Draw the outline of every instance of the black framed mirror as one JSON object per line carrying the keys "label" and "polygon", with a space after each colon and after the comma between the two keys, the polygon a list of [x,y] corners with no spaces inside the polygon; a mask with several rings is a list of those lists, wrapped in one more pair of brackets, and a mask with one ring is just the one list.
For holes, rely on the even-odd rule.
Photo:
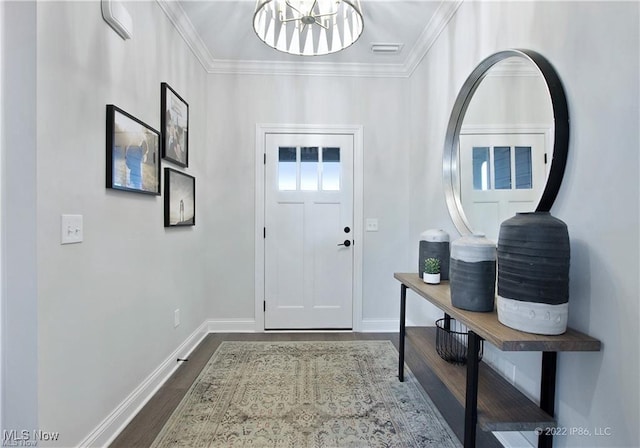
{"label": "black framed mirror", "polygon": [[556,71],[544,57],[535,51],[510,48],[487,57],[473,70],[463,85],[454,104],[446,134],[443,158],[443,177],[446,202],[454,224],[461,234],[483,233],[495,241],[501,222],[518,212],[531,211],[550,211],[560,188],[566,165],[569,137],[569,119],[565,93]]}

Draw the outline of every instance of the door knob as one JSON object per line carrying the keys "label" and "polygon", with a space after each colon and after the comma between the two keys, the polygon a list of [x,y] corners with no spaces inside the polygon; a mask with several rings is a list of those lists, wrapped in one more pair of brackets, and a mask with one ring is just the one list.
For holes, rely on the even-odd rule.
{"label": "door knob", "polygon": [[351,245],[351,241],[350,240],[346,240],[342,243],[338,244],[338,246],[342,246],[349,247]]}

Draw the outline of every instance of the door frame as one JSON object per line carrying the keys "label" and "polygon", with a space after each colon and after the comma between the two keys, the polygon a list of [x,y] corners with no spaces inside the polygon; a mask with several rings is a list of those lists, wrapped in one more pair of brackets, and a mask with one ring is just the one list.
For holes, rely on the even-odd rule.
{"label": "door frame", "polygon": [[353,136],[353,223],[353,294],[352,332],[361,331],[362,323],[362,276],[363,254],[363,154],[363,125],[281,124],[256,124],[255,141],[255,277],[255,332],[265,332],[264,294],[265,286],[265,243],[264,238],[265,216],[265,172],[266,134],[344,134]]}

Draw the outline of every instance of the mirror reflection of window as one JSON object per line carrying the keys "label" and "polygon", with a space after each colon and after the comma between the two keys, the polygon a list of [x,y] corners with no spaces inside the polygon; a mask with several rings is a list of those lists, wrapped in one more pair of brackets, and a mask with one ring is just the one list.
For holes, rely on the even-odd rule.
{"label": "mirror reflection of window", "polygon": [[[507,190],[516,189],[521,190],[533,188],[532,146],[517,146],[513,147],[505,146],[488,147],[484,146],[473,146],[472,151],[473,189],[478,191],[501,190]],[[515,178],[515,185],[511,182]]]}
{"label": "mirror reflection of window", "polygon": [[502,190],[511,190],[511,147],[494,147],[494,167],[495,189]]}
{"label": "mirror reflection of window", "polygon": [[[530,212],[537,209],[548,210],[554,201],[566,162],[568,135],[568,113],[563,89],[556,73],[543,57],[527,50],[506,50],[494,54],[482,61],[467,79],[456,100],[448,125],[443,156],[443,174],[445,197],[452,220],[460,233],[481,232],[491,239],[497,240],[500,223],[519,212]],[[499,189],[496,185],[496,168],[492,148],[498,146],[511,148],[510,189]],[[473,147],[489,147],[489,155],[477,153],[474,162]],[[498,186],[506,187],[508,177],[498,174]],[[546,65],[545,76],[540,70],[542,62]],[[560,170],[551,170],[552,166],[559,166]],[[547,183],[549,177],[554,181]]]}
{"label": "mirror reflection of window", "polygon": [[474,190],[488,190],[492,188],[491,186],[489,168],[489,147],[476,147],[474,146],[472,150],[473,152],[472,156],[473,170],[473,186]]}
{"label": "mirror reflection of window", "polygon": [[532,189],[533,187],[532,149],[530,146],[515,146],[515,171],[516,189]]}

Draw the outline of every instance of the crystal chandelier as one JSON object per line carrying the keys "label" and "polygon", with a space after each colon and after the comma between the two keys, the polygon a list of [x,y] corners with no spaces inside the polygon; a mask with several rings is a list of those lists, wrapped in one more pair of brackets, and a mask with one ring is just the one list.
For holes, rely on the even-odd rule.
{"label": "crystal chandelier", "polygon": [[359,0],[257,0],[253,21],[254,29],[259,38],[271,47],[283,52],[296,55],[324,55],[340,51],[352,45],[360,36],[363,30],[363,21]]}

